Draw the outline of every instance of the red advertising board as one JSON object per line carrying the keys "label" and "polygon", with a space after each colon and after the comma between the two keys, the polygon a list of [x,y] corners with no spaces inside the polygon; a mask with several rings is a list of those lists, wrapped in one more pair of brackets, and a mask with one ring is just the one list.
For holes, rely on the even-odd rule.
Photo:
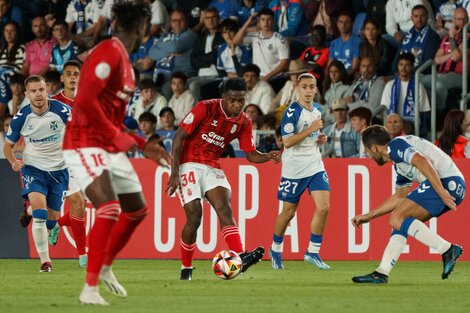
{"label": "red advertising board", "polygon": [[[390,236],[391,228],[388,223],[388,216],[383,216],[358,230],[353,228],[349,221],[356,214],[374,209],[393,192],[393,171],[390,163],[380,168],[371,160],[357,159],[326,159],[325,164],[329,176],[331,189],[331,207],[322,247],[322,257],[327,260],[379,260]],[[242,239],[248,250],[260,245],[267,247],[271,244],[275,218],[279,211],[279,203],[277,199],[277,189],[280,177],[281,164],[252,164],[243,159],[223,159],[222,166],[232,187],[232,206]],[[133,163],[141,181],[150,212],[127,245],[117,257],[124,258],[145,258],[178,259],[180,255],[179,240],[181,231],[185,221],[184,212],[177,197],[169,197],[163,193],[169,174],[169,169],[157,166],[149,160],[137,159]],[[283,258],[288,259],[302,259],[308,244],[310,223],[314,210],[314,203],[307,193],[301,199],[296,218],[292,221],[286,232]],[[450,212],[439,218],[431,221],[431,227],[447,240],[465,246],[470,246],[468,223],[470,219],[469,200],[465,199],[456,212]],[[205,201],[202,224],[199,230],[195,258],[206,259],[212,258],[215,253],[226,248],[225,242],[219,232],[217,216]],[[410,260],[439,260],[441,256],[410,237],[409,244],[401,259]],[[71,229],[63,229],[60,235],[58,244],[50,249],[52,258],[68,258],[78,256],[72,244]],[[469,160],[458,160],[457,164],[466,177],[470,177]],[[87,211],[87,229],[93,223],[94,211],[90,207]],[[37,257],[32,238],[30,233],[30,245],[31,257]],[[463,254],[463,260],[470,260],[470,255]]]}

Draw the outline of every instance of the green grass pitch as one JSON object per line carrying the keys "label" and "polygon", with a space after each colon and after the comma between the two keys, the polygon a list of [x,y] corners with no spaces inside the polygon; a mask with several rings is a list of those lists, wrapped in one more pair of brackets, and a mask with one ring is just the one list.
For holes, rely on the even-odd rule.
{"label": "green grass pitch", "polygon": [[178,281],[180,261],[158,260],[117,260],[113,270],[130,295],[126,299],[116,298],[101,287],[101,294],[111,304],[108,308],[80,305],[77,298],[84,280],[84,270],[79,268],[77,260],[53,260],[53,273],[39,273],[39,260],[14,260],[0,259],[0,312],[5,313],[59,312],[63,313],[86,312],[170,312],[174,313],[213,312],[271,312],[295,313],[300,312],[356,312],[360,313],[403,312],[470,312],[470,262],[459,262],[448,280],[440,280],[442,265],[438,262],[399,262],[392,272],[387,285],[358,285],[351,282],[351,276],[372,272],[379,262],[329,262],[332,270],[322,271],[305,262],[297,261],[285,262],[285,270],[272,270],[269,261],[263,261],[232,281],[223,281],[212,273],[210,261],[195,261],[193,281]]}

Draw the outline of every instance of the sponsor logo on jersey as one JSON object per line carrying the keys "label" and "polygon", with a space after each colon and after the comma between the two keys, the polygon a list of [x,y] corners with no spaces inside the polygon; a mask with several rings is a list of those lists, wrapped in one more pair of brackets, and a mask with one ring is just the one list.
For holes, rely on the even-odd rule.
{"label": "sponsor logo on jersey", "polygon": [[213,120],[211,124],[212,126],[216,127],[218,123],[218,121],[217,120]]}
{"label": "sponsor logo on jersey", "polygon": [[56,134],[58,135],[52,135],[48,137],[41,139],[35,139],[29,138],[29,142],[34,143],[38,143],[53,142],[58,140],[60,136],[60,135]]}
{"label": "sponsor logo on jersey", "polygon": [[207,142],[214,145],[218,146],[222,148],[225,148],[224,137],[216,134],[217,133],[211,132],[207,133],[209,134],[202,134],[201,138]]}

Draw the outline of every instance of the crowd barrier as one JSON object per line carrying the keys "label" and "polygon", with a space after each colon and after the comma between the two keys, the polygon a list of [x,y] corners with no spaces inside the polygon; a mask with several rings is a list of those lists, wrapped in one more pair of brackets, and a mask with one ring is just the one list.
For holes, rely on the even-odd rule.
{"label": "crowd barrier", "polygon": [[[384,216],[356,230],[349,221],[354,215],[374,209],[393,192],[394,173],[391,163],[379,168],[374,161],[365,159],[326,159],[325,164],[329,177],[331,189],[331,207],[321,252],[325,260],[379,260],[388,241],[391,231],[388,221],[388,216]],[[238,225],[242,239],[247,249],[252,249],[259,245],[269,247],[272,241],[274,222],[280,207],[277,196],[281,168],[280,164],[268,164],[254,165],[243,159],[223,159],[222,166],[232,187],[232,202],[234,217]],[[125,248],[117,257],[126,259],[139,258],[178,259],[180,255],[179,235],[185,222],[185,216],[178,197],[168,197],[164,192],[170,169],[157,166],[149,160],[138,159],[132,161],[141,180],[150,212]],[[297,215],[285,232],[284,259],[301,260],[308,245],[311,219],[314,209],[313,200],[305,193],[299,206]],[[450,212],[439,218],[430,221],[430,227],[447,240],[470,248],[469,224],[470,216],[468,205],[470,200],[465,199],[456,212]],[[198,233],[196,259],[210,259],[218,251],[227,248],[220,232],[216,214],[205,201],[202,223]],[[440,260],[440,256],[411,237],[401,259],[408,260]],[[51,248],[51,257],[56,258],[68,258],[77,256],[74,248],[70,229],[65,229],[61,232],[58,244]],[[456,160],[457,164],[467,178],[470,173],[470,163],[466,160]],[[87,211],[87,230],[93,222],[94,210],[89,207]],[[31,257],[37,257],[31,236],[29,232],[29,249]],[[462,260],[470,260],[470,254],[464,254]]]}

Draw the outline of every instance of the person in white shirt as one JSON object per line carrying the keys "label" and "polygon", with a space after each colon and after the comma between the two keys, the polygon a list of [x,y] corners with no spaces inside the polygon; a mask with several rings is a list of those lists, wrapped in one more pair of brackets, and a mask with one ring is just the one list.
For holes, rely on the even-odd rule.
{"label": "person in white shirt", "polygon": [[175,126],[179,125],[186,115],[190,112],[192,108],[196,103],[196,101],[190,90],[186,86],[187,81],[187,77],[184,73],[180,72],[176,72],[172,74],[171,81],[171,88],[173,95],[169,101],[168,106],[172,108],[175,114]]}
{"label": "person in white shirt", "polygon": [[139,87],[139,92],[135,92],[133,99],[128,109],[128,115],[133,117],[136,120],[138,120],[141,114],[145,112],[149,112],[157,116],[162,108],[166,107],[168,103],[165,97],[158,92],[155,84],[153,80],[149,79],[145,79],[140,82]]}
{"label": "person in white shirt", "polygon": [[157,36],[160,34],[169,30],[170,26],[169,14],[164,4],[159,0],[154,0],[150,6],[151,14],[151,34]]}
{"label": "person in white shirt", "polygon": [[242,76],[245,81],[247,85],[247,90],[245,103],[258,105],[264,114],[267,114],[275,111],[275,107],[273,105],[273,100],[276,95],[273,89],[269,83],[260,79],[260,69],[257,65],[253,64],[247,64],[242,72]]}

